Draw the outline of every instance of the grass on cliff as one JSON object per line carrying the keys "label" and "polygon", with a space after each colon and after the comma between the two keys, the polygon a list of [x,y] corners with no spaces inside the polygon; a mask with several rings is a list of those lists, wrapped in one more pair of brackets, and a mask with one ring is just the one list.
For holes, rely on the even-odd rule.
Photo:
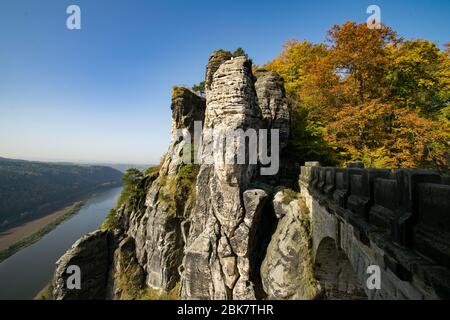
{"label": "grass on cliff", "polygon": [[51,280],[47,285],[47,286],[42,289],[36,296],[34,299],[35,300],[54,300],[53,295],[53,286]]}
{"label": "grass on cliff", "polygon": [[101,230],[111,230],[109,231],[120,229],[121,224],[120,223],[119,218],[117,215],[117,209],[114,208],[110,210],[109,214],[108,214],[100,227]]}
{"label": "grass on cliff", "polygon": [[182,190],[179,191],[186,193],[189,193],[195,196],[195,186],[200,167],[197,165],[192,164],[188,164],[179,168],[177,175],[177,183],[178,187]]}
{"label": "grass on cliff", "polygon": [[299,194],[293,190],[291,189],[285,189],[283,192],[283,204],[287,205],[291,203],[293,201],[297,199],[298,199]]}
{"label": "grass on cliff", "polygon": [[195,203],[196,195],[195,185],[199,170],[199,166],[194,164],[187,164],[179,167],[176,176],[160,176],[159,181],[161,188],[158,197],[159,201],[164,202],[168,207],[167,211],[169,215],[183,214],[182,210],[188,206],[192,206]]}
{"label": "grass on cliff", "polygon": [[116,208],[111,209],[100,228],[103,230],[111,230],[120,229],[120,222],[117,216],[117,210],[123,205],[131,207],[135,206],[138,203],[146,196],[146,179],[151,178],[155,179],[160,169],[160,166],[154,166],[142,171],[134,168],[128,169],[122,179],[123,181],[123,188],[115,207]]}
{"label": "grass on cliff", "polygon": [[144,271],[137,261],[134,251],[119,251],[115,257],[117,260],[117,264],[121,268],[115,269],[114,274],[115,291],[118,292],[118,298],[121,300],[179,300],[179,284],[169,292],[164,292],[153,289],[147,287],[145,281],[145,273]]}
{"label": "grass on cliff", "polygon": [[143,171],[136,169],[132,168],[127,170],[122,179],[123,183],[123,189],[118,201],[117,206],[118,208],[123,204],[131,205],[137,201],[141,198],[145,196],[145,189],[143,185],[143,181],[145,177]]}
{"label": "grass on cliff", "polygon": [[143,293],[139,300],[180,300],[180,294],[179,296],[180,287],[180,283],[177,283],[177,284],[171,291],[167,292],[160,291],[155,289],[147,288]]}

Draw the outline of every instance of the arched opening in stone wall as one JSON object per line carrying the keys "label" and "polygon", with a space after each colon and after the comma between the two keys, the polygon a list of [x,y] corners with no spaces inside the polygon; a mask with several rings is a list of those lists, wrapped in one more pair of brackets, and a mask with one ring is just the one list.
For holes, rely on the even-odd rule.
{"label": "arched opening in stone wall", "polygon": [[314,269],[316,279],[319,281],[322,289],[320,299],[329,300],[365,300],[367,297],[362,285],[358,279],[349,260],[343,251],[337,249],[335,241],[331,238],[324,238],[320,244],[317,250]]}

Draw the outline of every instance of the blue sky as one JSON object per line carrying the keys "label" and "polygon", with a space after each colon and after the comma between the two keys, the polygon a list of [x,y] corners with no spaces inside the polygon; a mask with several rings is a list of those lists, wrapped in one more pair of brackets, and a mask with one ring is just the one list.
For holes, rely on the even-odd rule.
{"label": "blue sky", "polygon": [[[279,53],[284,42],[289,39],[307,39],[314,42],[324,42],[326,31],[335,23],[339,24],[349,20],[363,22],[367,20],[366,8],[372,4],[380,5],[382,12],[382,21],[392,27],[405,38],[426,38],[442,45],[450,40],[450,0],[414,1],[348,1],[271,1],[267,0],[251,1],[208,1],[92,0],[0,0],[0,156],[35,160],[128,163],[157,163],[167,147],[170,139],[170,94],[173,85],[190,85],[203,81],[205,65],[211,52],[220,48],[232,50],[242,46],[258,65],[273,59]],[[66,8],[72,4],[80,5],[82,13],[82,30],[69,31],[66,27]]]}

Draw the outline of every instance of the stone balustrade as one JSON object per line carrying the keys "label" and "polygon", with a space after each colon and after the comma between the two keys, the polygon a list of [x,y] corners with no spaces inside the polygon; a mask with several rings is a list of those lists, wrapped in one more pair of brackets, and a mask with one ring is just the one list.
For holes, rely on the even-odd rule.
{"label": "stone balustrade", "polygon": [[306,189],[313,199],[330,214],[337,216],[342,221],[351,225],[358,240],[368,247],[374,244],[383,250],[385,266],[391,270],[401,281],[409,281],[416,276],[432,288],[439,297],[450,298],[450,179],[432,170],[406,169],[391,170],[387,169],[365,169],[359,164],[351,165],[347,168],[320,167],[318,163],[307,163],[301,170],[300,182],[301,188]]}

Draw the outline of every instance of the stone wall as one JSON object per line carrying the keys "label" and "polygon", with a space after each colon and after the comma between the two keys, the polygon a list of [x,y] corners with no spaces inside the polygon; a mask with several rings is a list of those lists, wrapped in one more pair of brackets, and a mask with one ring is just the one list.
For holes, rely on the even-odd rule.
{"label": "stone wall", "polygon": [[429,299],[450,297],[450,231],[450,187],[447,177],[442,177],[434,171],[420,170],[405,170],[365,169],[353,166],[349,168],[330,168],[320,167],[316,164],[307,164],[301,171],[301,192],[311,212],[312,226],[313,256],[316,257],[318,249],[323,239],[330,238],[334,239],[339,249],[343,250],[349,259],[361,283],[365,284],[368,277],[367,266],[378,265],[382,271],[382,283],[381,290],[365,290],[370,299]]}

